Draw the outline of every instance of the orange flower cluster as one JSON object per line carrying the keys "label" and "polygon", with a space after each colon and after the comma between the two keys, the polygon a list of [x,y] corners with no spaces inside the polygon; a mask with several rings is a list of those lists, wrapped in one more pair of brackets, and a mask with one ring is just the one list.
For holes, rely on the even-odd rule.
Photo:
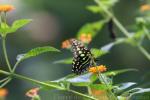
{"label": "orange flower cluster", "polygon": [[66,40],[62,42],[62,46],[60,47],[65,48],[70,48],[71,46],[70,42],[68,41],[70,40]]}
{"label": "orange flower cluster", "polygon": [[6,12],[11,11],[15,9],[14,6],[10,5],[0,5],[0,12]]}
{"label": "orange flower cluster", "polygon": [[150,10],[150,5],[148,4],[144,4],[146,5],[142,5],[140,8],[140,9],[142,12]]}
{"label": "orange flower cluster", "polygon": [[6,97],[8,93],[8,90],[4,88],[0,88],[0,97]]}
{"label": "orange flower cluster", "polygon": [[90,67],[89,69],[89,72],[93,73],[102,72],[106,71],[107,70],[106,66],[102,65],[94,67]]}
{"label": "orange flower cluster", "polygon": [[86,34],[87,33],[82,33],[79,38],[83,43],[90,43],[92,39],[92,37],[90,33]]}
{"label": "orange flower cluster", "polygon": [[32,88],[34,89],[29,89],[31,90],[27,91],[26,96],[33,98],[34,97],[38,95],[39,88]]}

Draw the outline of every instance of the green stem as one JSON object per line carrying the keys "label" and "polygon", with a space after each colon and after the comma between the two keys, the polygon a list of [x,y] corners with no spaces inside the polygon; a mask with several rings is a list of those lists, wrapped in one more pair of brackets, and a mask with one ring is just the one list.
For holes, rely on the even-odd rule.
{"label": "green stem", "polygon": [[91,96],[86,95],[73,90],[68,90],[68,91],[81,96],[84,97],[88,98],[92,100],[96,100],[98,99],[94,98]]}
{"label": "green stem", "polygon": [[0,69],[0,73],[5,75],[10,76],[13,78],[13,77],[19,79],[32,82],[32,83],[40,85],[47,87],[53,88],[61,90],[65,90],[73,93],[84,97],[87,98],[91,99],[92,100],[96,100],[96,99],[92,97],[78,92],[73,90],[66,90],[65,88],[56,86],[51,84],[46,84],[48,83],[41,82],[37,80],[32,79],[24,76],[13,73],[8,72],[1,70]]}
{"label": "green stem", "polygon": [[[120,28],[120,30],[126,37],[130,37],[130,34],[129,33],[124,27],[117,19],[104,5],[100,3],[100,0],[94,0],[99,6],[102,10],[103,8],[103,10],[109,17],[113,19],[113,21],[116,25],[118,28],[119,30]],[[138,46],[138,48],[145,56],[147,58],[150,60],[150,55],[142,46]],[[146,29],[145,31],[146,33],[149,39],[150,39],[150,36],[148,31]]]}
{"label": "green stem", "polygon": [[98,5],[100,8],[101,10],[102,8],[104,12],[111,18],[112,18],[113,21],[120,30],[121,31],[122,31],[125,36],[129,37],[131,35],[129,33],[124,27],[117,19],[104,5],[99,1],[101,0],[94,0]]}
{"label": "green stem", "polygon": [[87,86],[88,94],[91,95],[92,95],[92,92],[90,86]]}
{"label": "green stem", "polygon": [[103,77],[101,73],[98,69],[96,62],[95,63],[94,59],[93,57],[93,61],[92,61],[95,67],[97,68],[98,74],[97,73],[99,81],[103,84],[105,84],[108,90],[107,91],[107,96],[108,96],[110,100],[118,100],[116,96],[114,94],[110,89],[107,83],[107,82]]}
{"label": "green stem", "polygon": [[2,38],[2,46],[5,58],[9,71],[11,71],[11,67],[10,63],[8,59],[7,51],[6,50],[6,46],[5,39],[6,39],[4,35]]}
{"label": "green stem", "polygon": [[0,83],[1,83],[9,79],[9,77],[7,77],[5,78],[1,80],[0,79]]}
{"label": "green stem", "polygon": [[21,61],[20,59],[19,61],[17,61],[12,70],[12,72],[14,72]]}
{"label": "green stem", "polygon": [[150,33],[144,25],[143,28],[143,29],[149,40],[150,40]]}
{"label": "green stem", "polygon": [[148,57],[146,58],[150,60],[150,54],[140,45],[138,45],[139,50],[146,56],[144,57]]}
{"label": "green stem", "polygon": [[0,88],[2,88],[9,83],[12,79],[10,78],[8,79],[4,82],[4,83],[0,85]]}

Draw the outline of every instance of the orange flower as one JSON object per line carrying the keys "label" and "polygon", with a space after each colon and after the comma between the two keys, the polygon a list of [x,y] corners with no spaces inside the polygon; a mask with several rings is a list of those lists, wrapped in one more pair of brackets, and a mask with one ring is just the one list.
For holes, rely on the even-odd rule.
{"label": "orange flower", "polygon": [[38,95],[39,88],[32,88],[34,89],[29,89],[31,90],[27,91],[26,96],[33,98],[34,97]]}
{"label": "orange flower", "polygon": [[71,45],[69,40],[66,40],[62,42],[62,46],[60,47],[65,48],[70,48],[71,46]]}
{"label": "orange flower", "polygon": [[8,90],[4,88],[0,88],[0,97],[6,97],[8,93]]}
{"label": "orange flower", "polygon": [[106,66],[102,65],[95,67],[91,67],[89,68],[89,72],[93,73],[102,72],[103,72],[107,70]]}
{"label": "orange flower", "polygon": [[15,9],[14,6],[10,5],[0,5],[0,12],[6,12],[11,11]]}
{"label": "orange flower", "polygon": [[143,11],[147,11],[150,10],[150,5],[146,4],[144,6],[143,4],[140,8],[140,9],[143,13]]}
{"label": "orange flower", "polygon": [[90,43],[92,39],[92,37],[90,33],[86,34],[87,33],[82,33],[79,38],[83,43]]}

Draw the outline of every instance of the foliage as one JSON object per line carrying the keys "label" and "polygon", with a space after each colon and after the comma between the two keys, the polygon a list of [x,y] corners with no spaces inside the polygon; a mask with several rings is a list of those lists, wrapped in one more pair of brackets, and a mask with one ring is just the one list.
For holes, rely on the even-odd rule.
{"label": "foliage", "polygon": [[[43,82],[26,77],[22,75],[16,74],[16,67],[17,69],[19,63],[24,60],[29,58],[34,57],[47,52],[60,52],[60,50],[50,46],[38,47],[31,50],[24,54],[18,55],[16,64],[14,66],[10,65],[10,64],[6,50],[5,38],[6,38],[8,34],[16,32],[18,29],[23,27],[32,21],[29,19],[23,19],[14,21],[12,25],[8,25],[6,19],[6,15],[5,17],[6,12],[1,12],[0,15],[1,19],[0,20],[0,35],[2,38],[2,45],[5,58],[7,65],[9,69],[9,72],[2,70],[0,70],[0,74],[3,74],[8,76],[0,81],[1,85],[1,89],[3,87],[14,78],[25,80],[38,85],[40,90],[51,90],[55,89],[67,91],[81,96],[88,99],[97,100],[97,98],[94,93],[94,92],[91,91],[97,91],[101,94],[101,91],[105,91],[108,95],[107,96],[109,100],[125,100],[128,98],[132,99],[131,98],[138,94],[143,94],[147,92],[150,92],[150,88],[146,88],[138,87],[138,83],[132,82],[128,82],[113,84],[115,83],[113,79],[115,76],[126,73],[127,72],[133,72],[133,71],[137,72],[139,70],[133,68],[123,69],[112,70],[105,72],[101,73],[99,70],[97,73],[93,73],[87,72],[80,75],[70,74],[60,79],[59,79],[52,81],[47,81]],[[118,20],[112,12],[113,8],[118,1],[119,0],[94,0],[96,4],[94,5],[90,5],[86,7],[87,9],[95,14],[99,14],[103,16],[103,19],[99,20],[95,22],[91,22],[87,23],[80,28],[76,35],[75,39],[80,39],[80,37],[83,33],[86,34],[90,35],[92,39],[96,37],[102,29],[104,25],[108,24],[111,19],[112,21],[111,25],[115,24],[115,27],[119,29],[124,36],[125,37],[115,37],[114,41],[103,46],[98,48],[91,48],[91,52],[93,55],[95,59],[99,58],[106,55],[107,54],[111,53],[111,49],[119,44],[121,44],[125,43],[135,47],[139,49],[149,61],[150,59],[150,55],[148,51],[143,47],[143,41],[146,40],[150,41],[150,31],[148,27],[150,26],[150,22],[148,18],[150,16],[147,14],[143,14],[143,16],[139,17],[136,18],[136,20],[134,32],[131,33],[127,31],[124,27]],[[69,64],[69,66],[72,62],[73,57],[69,57],[53,62],[56,64]],[[88,95],[72,90],[71,86],[78,87],[86,87],[88,90]],[[32,97],[32,100],[40,100],[40,96],[36,94],[36,95]],[[110,34],[115,34],[110,30],[114,30],[109,28]],[[97,64],[95,61],[94,68],[95,66],[96,68]],[[104,96],[100,96],[101,99]],[[82,42],[82,37],[81,40]]]}

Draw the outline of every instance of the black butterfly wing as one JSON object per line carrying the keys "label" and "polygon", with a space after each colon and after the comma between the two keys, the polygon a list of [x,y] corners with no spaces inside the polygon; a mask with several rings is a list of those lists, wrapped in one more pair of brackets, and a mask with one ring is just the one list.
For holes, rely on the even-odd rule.
{"label": "black butterfly wing", "polygon": [[82,53],[78,55],[78,56],[73,59],[73,61],[72,66],[73,64],[72,68],[72,72],[77,73],[75,74],[80,74],[85,71],[86,71],[89,66],[90,66],[91,62],[91,54],[88,52],[83,53],[85,54]]}
{"label": "black butterfly wing", "polygon": [[92,55],[90,51],[90,50],[87,49],[81,42],[74,39],[72,40],[71,41],[72,47],[72,51],[74,55],[73,61],[72,66],[73,64],[72,68],[72,72],[77,73],[75,74],[80,74],[85,71],[86,71],[86,70],[91,64],[92,59]]}

